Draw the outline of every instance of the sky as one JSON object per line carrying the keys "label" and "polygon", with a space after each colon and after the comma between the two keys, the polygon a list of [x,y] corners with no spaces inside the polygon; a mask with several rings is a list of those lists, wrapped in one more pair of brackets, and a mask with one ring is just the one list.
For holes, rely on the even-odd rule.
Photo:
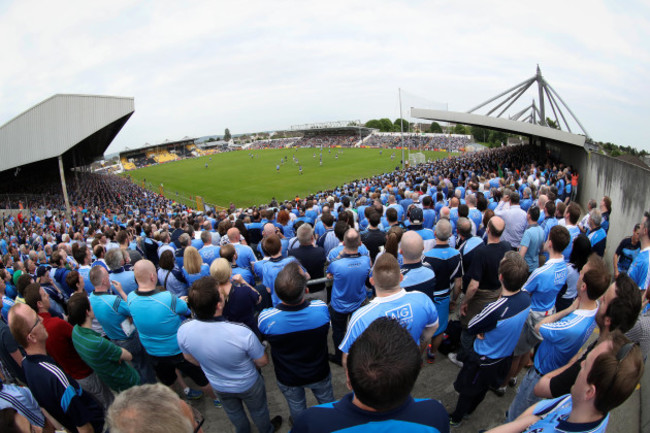
{"label": "sky", "polygon": [[[70,93],[127,96],[135,97],[135,112],[105,153],[181,138],[220,134],[228,127],[233,134],[282,129],[308,123],[399,117],[398,89],[403,89],[402,107],[406,119],[409,107],[465,111],[534,75],[538,63],[545,78],[568,105],[593,139],[650,150],[644,127],[650,115],[650,1],[548,1],[541,3],[514,1],[326,1],[140,1],[134,0],[45,2],[29,0],[12,1],[0,0],[0,47],[3,54],[0,70],[0,125],[55,93]],[[530,104],[536,92],[529,91],[512,107],[511,114]]]}

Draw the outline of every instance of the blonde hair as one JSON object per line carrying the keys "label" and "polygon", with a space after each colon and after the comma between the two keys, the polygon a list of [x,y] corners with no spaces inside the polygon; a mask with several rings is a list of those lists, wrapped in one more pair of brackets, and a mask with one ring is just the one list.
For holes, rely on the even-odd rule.
{"label": "blonde hair", "polygon": [[183,265],[186,271],[190,274],[197,274],[201,272],[202,259],[196,248],[191,246],[187,246],[184,251],[184,260]]}
{"label": "blonde hair", "polygon": [[220,285],[225,284],[230,280],[232,273],[232,269],[230,264],[226,259],[222,258],[218,258],[211,263],[210,270],[210,275],[215,278]]}

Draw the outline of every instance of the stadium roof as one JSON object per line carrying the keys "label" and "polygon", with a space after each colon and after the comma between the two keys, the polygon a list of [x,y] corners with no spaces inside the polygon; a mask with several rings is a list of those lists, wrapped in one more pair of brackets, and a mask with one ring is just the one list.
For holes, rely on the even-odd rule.
{"label": "stadium roof", "polygon": [[86,165],[100,158],[134,111],[134,97],[124,97],[89,95],[57,94],[43,101],[12,119],[0,127],[0,172],[25,165],[62,156],[65,167]]}
{"label": "stadium roof", "polygon": [[189,142],[195,143],[197,139],[196,137],[191,137],[185,136],[184,138],[176,140],[172,140],[166,139],[160,143],[154,144],[146,143],[140,147],[134,148],[127,148],[119,152],[120,156],[125,155],[138,154],[143,152],[149,149],[171,146],[183,143],[183,144]]}
{"label": "stadium roof", "polygon": [[453,123],[477,126],[503,131],[509,133],[513,133],[543,138],[582,147],[585,145],[585,136],[531,123],[482,115],[442,110],[411,108],[411,116],[415,118],[422,119],[444,121]]}
{"label": "stadium roof", "polygon": [[374,130],[363,126],[345,126],[343,127],[322,127],[314,128],[296,129],[291,132],[299,132],[306,136],[329,135],[346,135],[350,134],[353,135],[360,134],[364,136],[368,135]]}

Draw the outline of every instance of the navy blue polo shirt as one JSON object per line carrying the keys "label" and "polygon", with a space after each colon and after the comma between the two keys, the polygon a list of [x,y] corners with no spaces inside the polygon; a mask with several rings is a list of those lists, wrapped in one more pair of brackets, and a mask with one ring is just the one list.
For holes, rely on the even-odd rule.
{"label": "navy blue polo shirt", "polygon": [[436,276],[430,265],[427,263],[418,262],[413,264],[401,264],[400,271],[403,277],[402,281],[400,283],[400,287],[404,288],[407,292],[414,291],[418,291],[426,294],[433,300],[436,284]]}
{"label": "navy blue polo shirt", "polygon": [[265,309],[260,313],[258,323],[260,332],[264,335],[271,345],[272,349],[272,355],[276,376],[279,382],[287,386],[301,386],[323,380],[330,374],[327,347],[327,339],[330,323],[328,308],[326,304],[320,300],[305,301],[298,305],[288,305],[281,303],[274,308]]}
{"label": "navy blue polo shirt", "polygon": [[434,271],[436,278],[436,288],[434,294],[435,297],[443,297],[449,295],[451,285],[453,284],[454,279],[461,275],[461,260],[460,253],[455,249],[446,244],[444,245],[437,245],[431,250],[425,253],[423,258],[425,263],[428,263]]}
{"label": "navy blue polo shirt", "polygon": [[377,432],[442,433],[448,433],[450,428],[448,415],[442,404],[438,400],[424,399],[414,399],[409,396],[403,405],[390,411],[384,412],[371,412],[362,409],[353,404],[353,394],[349,393],[337,402],[315,406],[302,413],[295,421],[291,432],[298,433],[306,432],[310,433],[341,432],[351,433],[364,432]]}
{"label": "navy blue polo shirt", "polygon": [[467,291],[466,290],[469,284],[470,280],[468,273],[469,267],[471,265],[473,257],[477,250],[479,246],[484,245],[483,241],[480,237],[476,236],[472,236],[461,243],[458,249],[461,255],[462,268],[463,280],[463,291]]}

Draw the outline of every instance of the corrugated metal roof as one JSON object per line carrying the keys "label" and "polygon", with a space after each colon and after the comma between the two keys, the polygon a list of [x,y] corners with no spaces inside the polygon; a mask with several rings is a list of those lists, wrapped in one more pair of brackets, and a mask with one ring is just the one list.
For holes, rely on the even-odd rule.
{"label": "corrugated metal roof", "polygon": [[109,96],[89,95],[57,94],[43,101],[19,115],[0,127],[0,171],[51,158],[58,157],[91,135],[122,118],[129,116],[134,112],[134,98]]}

